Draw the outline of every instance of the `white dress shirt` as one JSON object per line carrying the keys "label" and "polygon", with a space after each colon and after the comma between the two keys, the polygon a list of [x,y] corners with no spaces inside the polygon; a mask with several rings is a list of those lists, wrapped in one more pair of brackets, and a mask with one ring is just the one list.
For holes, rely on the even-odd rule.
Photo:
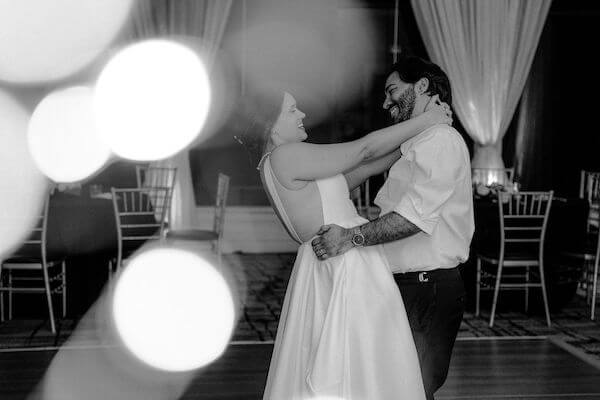
{"label": "white dress shirt", "polygon": [[401,273],[417,271],[427,271],[443,268],[453,268],[468,258],[470,244],[474,230],[474,224],[470,159],[468,151],[463,139],[457,131],[448,125],[435,125],[402,144],[401,149],[403,156],[390,168],[388,177],[376,197],[375,202],[381,209],[381,216],[390,212],[396,212],[420,228],[421,232],[406,238],[384,244],[384,250],[393,273]]}

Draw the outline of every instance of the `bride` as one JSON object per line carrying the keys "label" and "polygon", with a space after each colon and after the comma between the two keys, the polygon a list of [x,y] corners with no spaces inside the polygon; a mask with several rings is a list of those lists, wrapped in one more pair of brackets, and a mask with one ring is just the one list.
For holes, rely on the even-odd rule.
{"label": "bride", "polygon": [[[350,400],[425,399],[418,358],[401,297],[380,246],[355,248],[342,255],[321,261],[314,255],[310,243],[320,226],[334,223],[347,228],[368,222],[359,216],[349,197],[349,191],[360,183],[344,177],[344,173],[353,171],[352,176],[365,178],[382,172],[400,157],[400,144],[435,124],[451,123],[450,107],[436,99],[430,103],[426,112],[414,118],[369,134],[355,141],[336,144],[309,144],[303,124],[304,114],[299,110],[293,97],[288,93],[280,93],[253,104],[261,110],[255,112],[250,130],[256,126],[265,143],[258,169],[266,191],[277,214],[291,237],[300,244],[285,296],[263,399],[272,400],[303,400],[327,398]],[[241,141],[247,145],[253,139],[247,134]]]}

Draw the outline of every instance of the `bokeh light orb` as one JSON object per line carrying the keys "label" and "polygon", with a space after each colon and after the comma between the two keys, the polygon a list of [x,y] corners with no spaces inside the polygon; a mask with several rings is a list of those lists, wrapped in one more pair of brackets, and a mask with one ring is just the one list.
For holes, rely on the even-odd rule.
{"label": "bokeh light orb", "polygon": [[57,182],[75,182],[86,178],[100,169],[109,160],[111,153],[110,148],[99,138],[96,129],[92,105],[93,101],[93,89],[86,87],[72,87],[51,93],[40,102],[34,111],[29,124],[28,135],[28,141],[32,155],[36,163],[45,175]]}
{"label": "bokeh light orb", "polygon": [[234,303],[231,291],[222,275],[204,259],[190,251],[176,248],[157,248],[141,252],[128,263],[116,284],[112,306],[116,330],[126,346],[135,356],[150,366],[163,370],[176,371],[186,371],[204,366],[219,357],[226,348],[232,333],[235,319]]}
{"label": "bokeh light orb", "polygon": [[199,135],[208,114],[210,101],[210,86],[207,71],[197,54],[185,46],[168,40],[149,40],[126,47],[110,60],[99,76],[95,92],[94,107],[99,133],[114,153],[124,158],[141,161],[164,159],[180,151],[190,144]]}
{"label": "bokeh light orb", "polygon": [[0,259],[25,239],[36,222],[40,214],[47,188],[47,180],[36,166],[29,152],[27,141],[27,126],[29,119],[29,115],[22,106],[15,101],[8,93],[0,90],[0,251]]}
{"label": "bokeh light orb", "polygon": [[23,1],[0,0],[0,80],[18,83],[33,83],[56,80],[67,77],[86,66],[104,51],[120,30],[129,15],[134,0],[27,0]]}
{"label": "bokeh light orb", "polygon": [[339,0],[333,1],[311,0],[254,0],[248,10],[247,22],[243,28],[225,39],[223,48],[230,53],[242,72],[244,85],[250,93],[274,89],[287,91],[294,96],[300,109],[306,113],[305,125],[309,128],[315,127],[346,107],[350,107],[370,91],[373,77],[377,74],[377,52],[383,41],[379,40],[372,12],[364,7],[359,0]]}

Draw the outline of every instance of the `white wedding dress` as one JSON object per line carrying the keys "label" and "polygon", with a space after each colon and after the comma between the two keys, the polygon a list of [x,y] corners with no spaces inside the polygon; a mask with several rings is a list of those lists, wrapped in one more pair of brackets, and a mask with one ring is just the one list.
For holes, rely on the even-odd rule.
{"label": "white wedding dress", "polygon": [[[287,288],[279,323],[263,400],[307,400],[311,399],[362,400],[416,400],[425,399],[418,358],[401,295],[394,281],[381,246],[373,246],[351,250],[342,255],[321,261],[315,257],[309,240],[300,246]],[[350,199],[347,185],[343,174],[316,181],[321,199],[324,224],[337,224],[344,227],[351,227],[369,222],[358,215]],[[299,241],[275,188],[269,157],[265,157],[263,179],[277,213],[291,235]]]}

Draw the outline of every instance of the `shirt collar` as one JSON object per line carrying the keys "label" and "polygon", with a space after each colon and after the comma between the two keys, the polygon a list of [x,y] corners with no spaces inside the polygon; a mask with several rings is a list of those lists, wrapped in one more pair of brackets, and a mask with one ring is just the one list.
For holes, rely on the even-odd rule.
{"label": "shirt collar", "polygon": [[415,136],[407,140],[403,143],[400,145],[401,153],[404,155],[411,150],[415,143],[430,135],[432,132],[433,128],[437,127],[439,125],[434,125],[430,127],[421,132]]}

